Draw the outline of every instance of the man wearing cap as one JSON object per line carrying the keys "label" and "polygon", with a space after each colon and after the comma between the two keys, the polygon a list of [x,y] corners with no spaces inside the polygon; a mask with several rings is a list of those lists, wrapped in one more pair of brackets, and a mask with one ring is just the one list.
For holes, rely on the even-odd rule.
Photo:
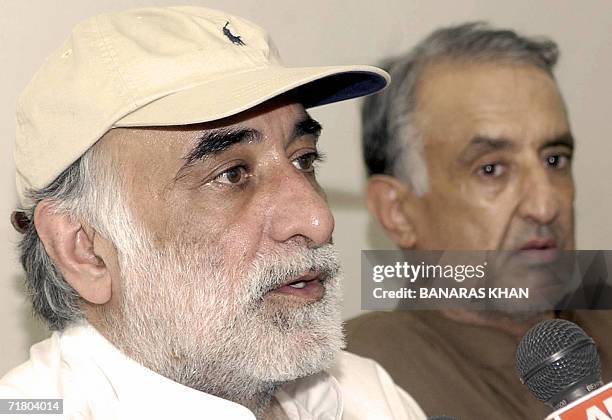
{"label": "man wearing cap", "polygon": [[331,242],[333,219],[314,174],[320,125],[307,114],[305,108],[374,93],[387,85],[387,74],[373,67],[284,68],[264,32],[248,21],[225,13],[193,7],[139,9],[99,16],[78,24],[69,40],[44,65],[22,94],[18,106],[15,158],[22,211],[13,214],[14,225],[25,234],[19,248],[34,308],[54,332],[51,338],[33,346],[30,360],[0,379],[0,398],[63,398],[63,418],[241,418],[420,419],[425,417],[414,401],[374,362],[339,351],[343,342],[339,312],[338,261]]}

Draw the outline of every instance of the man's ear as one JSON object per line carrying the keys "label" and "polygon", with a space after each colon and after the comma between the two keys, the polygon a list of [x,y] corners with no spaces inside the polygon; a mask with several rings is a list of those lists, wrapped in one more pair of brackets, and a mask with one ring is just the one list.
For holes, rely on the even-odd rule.
{"label": "man's ear", "polygon": [[109,301],[111,297],[111,276],[104,261],[94,253],[94,239],[96,234],[93,229],[87,228],[67,215],[60,212],[54,212],[50,200],[43,200],[36,207],[34,214],[34,224],[46,251],[62,274],[64,278],[77,292],[85,300],[95,304],[103,304]]}
{"label": "man's ear", "polygon": [[414,217],[414,207],[416,203],[417,197],[410,186],[391,176],[385,175],[372,175],[368,181],[366,200],[368,208],[383,226],[392,241],[397,244],[400,248],[409,249],[413,248],[417,240],[417,235]]}

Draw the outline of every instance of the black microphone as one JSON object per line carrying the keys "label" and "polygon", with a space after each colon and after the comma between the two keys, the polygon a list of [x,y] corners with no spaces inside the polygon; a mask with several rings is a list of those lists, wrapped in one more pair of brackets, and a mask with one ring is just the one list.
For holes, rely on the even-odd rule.
{"label": "black microphone", "polygon": [[448,416],[444,415],[440,415],[442,416],[438,416],[428,417],[427,420],[459,420],[455,417]]}
{"label": "black microphone", "polygon": [[535,397],[556,410],[572,402],[602,386],[600,362],[594,340],[590,337],[577,325],[569,321],[560,319],[542,321],[530,329],[521,340],[516,353],[516,368],[522,383],[526,385]]}

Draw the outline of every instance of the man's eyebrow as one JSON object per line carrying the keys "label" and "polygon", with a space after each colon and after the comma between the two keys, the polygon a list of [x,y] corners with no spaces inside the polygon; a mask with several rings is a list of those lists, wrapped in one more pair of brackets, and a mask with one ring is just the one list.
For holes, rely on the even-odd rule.
{"label": "man's eyebrow", "polygon": [[509,150],[515,148],[515,144],[511,140],[503,138],[495,138],[479,135],[472,138],[468,144],[459,155],[459,161],[463,163],[468,164],[472,162],[479,157],[485,154],[499,150]]}
{"label": "man's eyebrow", "polygon": [[234,144],[243,143],[251,141],[260,141],[262,137],[260,132],[251,128],[239,127],[231,127],[227,128],[221,128],[208,130],[200,136],[196,145],[184,158],[185,162],[181,170],[191,165],[212,155],[218,154],[226,150]]}
{"label": "man's eyebrow", "polygon": [[541,150],[552,147],[558,147],[560,146],[569,148],[572,152],[574,149],[574,139],[570,131],[563,134],[554,138],[543,143],[539,150]]}
{"label": "man's eyebrow", "polygon": [[[263,137],[261,133],[254,129],[246,127],[225,127],[208,130],[200,136],[197,143],[183,158],[184,163],[175,176],[175,180],[181,177],[185,170],[196,163],[209,157],[223,152],[235,144],[253,141],[261,141]],[[322,125],[308,115],[305,118],[297,122],[294,127],[289,142],[293,141],[307,135],[313,135],[317,141],[322,129]]]}
{"label": "man's eyebrow", "polygon": [[321,133],[322,128],[321,124],[308,115],[306,118],[296,123],[294,127],[293,132],[290,138],[290,141],[295,140],[299,138],[304,136],[311,135],[315,137],[317,141]]}

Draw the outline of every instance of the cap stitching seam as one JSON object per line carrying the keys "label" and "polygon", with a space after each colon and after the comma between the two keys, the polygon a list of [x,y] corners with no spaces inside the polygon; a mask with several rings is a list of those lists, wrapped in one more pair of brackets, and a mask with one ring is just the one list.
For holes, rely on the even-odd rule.
{"label": "cap stitching seam", "polygon": [[119,69],[118,60],[116,55],[109,42],[106,38],[99,24],[99,19],[103,16],[99,16],[94,20],[95,24],[95,27],[99,35],[101,46],[105,55],[106,55],[110,62],[110,69],[123,86],[124,95],[119,96],[128,96],[132,107],[137,108],[137,104],[134,96],[131,91],[133,90],[127,80]]}

